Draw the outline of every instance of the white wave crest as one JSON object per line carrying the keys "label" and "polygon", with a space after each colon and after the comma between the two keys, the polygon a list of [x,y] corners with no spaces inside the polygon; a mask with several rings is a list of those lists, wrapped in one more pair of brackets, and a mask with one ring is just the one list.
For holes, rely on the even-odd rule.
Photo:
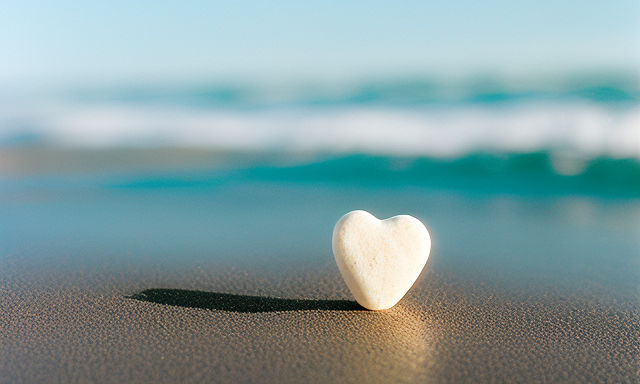
{"label": "white wave crest", "polygon": [[640,157],[640,107],[611,107],[583,102],[554,104],[532,103],[495,106],[466,105],[442,108],[431,107],[420,109],[350,107],[260,110],[254,111],[222,110],[201,110],[175,106],[87,105],[78,104],[62,105],[15,106],[0,108],[0,142],[10,143],[11,139],[27,133],[46,139],[47,143],[65,146],[93,147],[130,146],[191,146],[238,150],[322,151],[418,155],[449,157],[480,150],[511,152],[550,150],[572,151],[585,156]]}

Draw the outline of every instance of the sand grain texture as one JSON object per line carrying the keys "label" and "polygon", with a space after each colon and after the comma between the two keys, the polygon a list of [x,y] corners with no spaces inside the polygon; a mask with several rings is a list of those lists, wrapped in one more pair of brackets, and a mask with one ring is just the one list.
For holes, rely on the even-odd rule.
{"label": "sand grain texture", "polygon": [[[583,297],[565,297],[549,291],[531,296],[514,292],[507,294],[491,287],[460,284],[427,268],[412,291],[393,309],[383,312],[365,311],[352,301],[335,266],[322,270],[261,276],[249,271],[210,269],[118,273],[81,271],[71,276],[66,272],[24,273],[12,281],[4,280],[2,290],[0,382],[91,382],[106,383],[129,382],[147,383],[211,381],[220,382],[475,382],[494,381],[527,382],[631,382],[639,380],[640,312],[633,302],[604,303]],[[282,301],[268,297],[290,297]]]}

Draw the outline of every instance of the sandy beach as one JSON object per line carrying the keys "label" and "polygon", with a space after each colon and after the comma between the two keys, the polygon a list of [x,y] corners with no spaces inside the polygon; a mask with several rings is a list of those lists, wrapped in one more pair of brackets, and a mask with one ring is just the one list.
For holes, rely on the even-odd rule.
{"label": "sandy beach", "polygon": [[[222,382],[635,382],[640,378],[640,276],[637,229],[640,207],[636,198],[602,198],[585,195],[516,194],[369,183],[312,182],[254,176],[254,170],[210,168],[206,171],[116,170],[73,170],[65,173],[7,177],[2,180],[0,232],[0,383],[62,382],[135,383]],[[424,219],[434,238],[432,255],[416,284],[396,307],[384,312],[365,311],[356,304],[341,277],[331,252],[331,230],[336,220],[349,208],[369,209],[384,218],[403,211]]]}
{"label": "sandy beach", "polygon": [[466,283],[428,268],[409,295],[398,306],[386,312],[372,312],[361,309],[352,301],[335,267],[329,266],[320,270],[300,270],[279,274],[200,268],[177,273],[160,269],[123,273],[86,272],[22,276],[11,281],[3,280],[0,375],[1,382],[272,382],[482,382],[487,381],[532,382],[632,382],[638,379],[640,348],[640,310],[637,303],[574,295],[548,289],[535,292],[504,291],[487,285]]}

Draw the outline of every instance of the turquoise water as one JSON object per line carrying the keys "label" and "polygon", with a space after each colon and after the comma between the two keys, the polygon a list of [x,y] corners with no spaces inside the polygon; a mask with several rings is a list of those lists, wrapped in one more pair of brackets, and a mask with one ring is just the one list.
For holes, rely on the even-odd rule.
{"label": "turquoise water", "polygon": [[[333,225],[343,213],[364,208],[381,218],[403,213],[421,218],[433,233],[434,249],[429,266],[433,272],[463,280],[509,287],[559,287],[568,291],[637,300],[640,271],[640,102],[636,77],[626,77],[520,83],[483,81],[453,84],[413,79],[324,87],[301,85],[284,87],[231,85],[128,87],[71,90],[34,98],[4,98],[0,110],[0,262],[13,280],[26,271],[128,270],[134,266],[150,265],[167,269],[205,267],[295,271],[315,266],[321,270],[335,267],[329,246]],[[601,288],[602,292],[580,292],[586,280]]]}
{"label": "turquoise water", "polygon": [[59,96],[83,103],[116,102],[130,104],[147,104],[184,105],[201,108],[233,108],[243,110],[266,108],[317,107],[327,108],[359,105],[372,106],[391,106],[409,108],[433,105],[439,106],[469,104],[485,105],[533,101],[544,101],[565,102],[586,100],[595,103],[618,104],[637,104],[640,100],[640,85],[637,73],[622,72],[618,73],[599,73],[513,79],[503,79],[498,76],[473,76],[456,80],[425,76],[333,82],[302,81],[289,83],[246,83],[230,81],[226,83],[202,81],[198,83],[155,85],[137,85],[102,87],[77,87],[65,91]]}
{"label": "turquoise water", "polygon": [[[636,301],[640,276],[640,203],[635,184],[627,180],[611,185],[590,177],[564,181],[553,173],[545,173],[534,167],[509,171],[477,173],[476,166],[451,169],[424,159],[395,159],[357,155],[284,166],[271,155],[269,162],[262,157],[258,166],[233,162],[206,169],[198,167],[146,170],[117,169],[11,176],[1,180],[0,207],[0,248],[5,272],[10,271],[12,280],[29,271],[107,271],[121,273],[138,268],[183,269],[214,268],[249,270],[306,270],[313,266],[320,271],[334,267],[330,245],[333,225],[342,214],[354,209],[366,209],[382,218],[406,212],[422,219],[433,233],[434,251],[428,266],[436,273],[469,282],[532,290],[553,287],[571,293],[602,295]],[[587,293],[581,290],[587,280],[600,291]],[[76,154],[78,162],[86,161],[86,155]],[[534,154],[533,159],[546,157],[542,154]],[[525,176],[531,171],[535,180]]]}

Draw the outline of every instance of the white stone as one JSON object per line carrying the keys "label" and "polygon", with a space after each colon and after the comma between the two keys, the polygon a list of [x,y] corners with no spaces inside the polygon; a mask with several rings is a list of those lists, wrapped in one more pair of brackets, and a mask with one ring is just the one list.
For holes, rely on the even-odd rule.
{"label": "white stone", "polygon": [[340,271],[348,287],[359,304],[370,310],[381,310],[393,307],[408,291],[419,276],[426,263],[430,253],[431,239],[428,231],[421,221],[411,216],[405,215],[394,216],[385,220],[380,220],[362,209],[346,213],[335,225],[332,242],[333,252]]}

